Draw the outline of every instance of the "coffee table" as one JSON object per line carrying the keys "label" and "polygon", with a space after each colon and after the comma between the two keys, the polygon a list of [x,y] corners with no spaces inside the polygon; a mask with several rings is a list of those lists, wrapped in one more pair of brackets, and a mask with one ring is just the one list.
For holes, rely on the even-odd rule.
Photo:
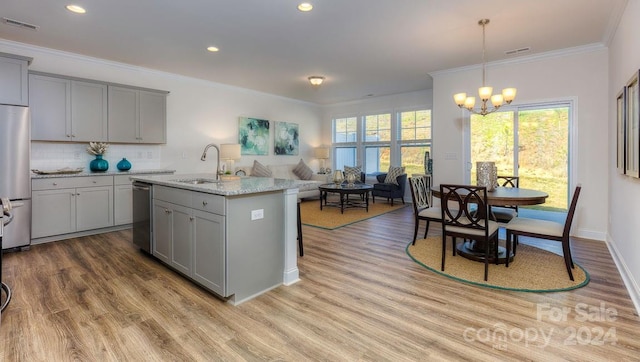
{"label": "coffee table", "polygon": [[[351,185],[344,183],[340,184],[330,183],[328,184],[323,184],[319,186],[320,196],[320,209],[322,210],[324,206],[329,206],[340,207],[341,211],[342,215],[345,208],[365,208],[368,213],[369,196],[373,187],[372,185],[363,183],[355,183]],[[335,193],[339,195],[339,202],[331,202],[327,200],[328,193]],[[349,199],[349,195],[360,195],[356,198]]]}

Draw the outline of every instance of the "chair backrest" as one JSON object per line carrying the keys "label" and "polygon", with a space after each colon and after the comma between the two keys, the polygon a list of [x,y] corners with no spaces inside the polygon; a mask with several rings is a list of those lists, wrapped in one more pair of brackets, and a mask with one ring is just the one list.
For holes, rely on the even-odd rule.
{"label": "chair backrest", "polygon": [[412,199],[414,210],[416,214],[420,211],[430,206],[428,196],[429,198],[428,182],[426,177],[420,176],[418,177],[409,177],[408,179],[411,192]]}
{"label": "chair backrest", "polygon": [[443,234],[446,230],[446,226],[468,228],[476,230],[484,230],[486,235],[488,232],[488,220],[489,210],[487,202],[487,191],[485,186],[446,184],[441,184],[440,188],[443,228]]}
{"label": "chair backrest", "polygon": [[565,222],[563,233],[563,238],[568,238],[573,219],[575,212],[579,196],[581,189],[581,184],[578,184],[575,189]]}
{"label": "chair backrest", "polygon": [[509,176],[499,175],[498,174],[497,179],[498,186],[519,188],[519,177],[517,176]]}

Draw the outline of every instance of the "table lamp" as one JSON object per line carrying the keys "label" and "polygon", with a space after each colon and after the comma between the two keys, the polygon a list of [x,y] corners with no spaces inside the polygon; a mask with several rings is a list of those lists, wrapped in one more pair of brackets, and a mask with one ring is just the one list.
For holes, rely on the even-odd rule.
{"label": "table lamp", "polygon": [[320,166],[319,173],[321,174],[325,174],[325,160],[330,158],[329,157],[329,149],[330,148],[321,146],[322,147],[316,147],[314,150],[314,157],[320,160]]}
{"label": "table lamp", "polygon": [[234,161],[241,158],[241,144],[220,144],[220,159],[227,161],[225,166],[227,171],[231,173],[233,172],[234,165]]}

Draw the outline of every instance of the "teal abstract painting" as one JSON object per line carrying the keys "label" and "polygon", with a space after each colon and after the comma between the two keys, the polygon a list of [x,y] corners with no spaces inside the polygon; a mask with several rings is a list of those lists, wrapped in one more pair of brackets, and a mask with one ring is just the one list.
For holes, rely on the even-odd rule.
{"label": "teal abstract painting", "polygon": [[275,122],[274,149],[274,155],[299,155],[299,127],[297,123]]}
{"label": "teal abstract painting", "polygon": [[258,119],[254,118],[240,117],[239,122],[239,132],[238,141],[241,146],[241,155],[268,155],[269,141],[269,134],[270,122],[267,120]]}

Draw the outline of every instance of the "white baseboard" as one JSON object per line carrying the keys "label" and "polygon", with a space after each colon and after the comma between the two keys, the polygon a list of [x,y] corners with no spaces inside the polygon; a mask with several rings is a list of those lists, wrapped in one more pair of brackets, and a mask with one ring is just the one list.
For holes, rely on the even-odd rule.
{"label": "white baseboard", "polygon": [[617,248],[615,243],[608,236],[606,244],[619,271],[627,290],[634,305],[637,313],[640,314],[640,289],[637,283],[626,264],[624,259]]}

